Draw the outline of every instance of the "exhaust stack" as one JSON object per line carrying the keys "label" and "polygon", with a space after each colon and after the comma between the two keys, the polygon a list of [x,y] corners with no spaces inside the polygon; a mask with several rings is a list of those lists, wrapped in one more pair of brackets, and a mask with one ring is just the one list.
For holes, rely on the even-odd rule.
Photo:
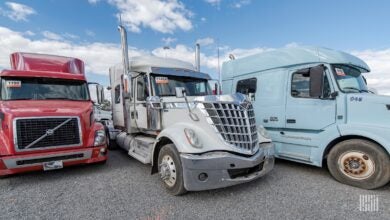
{"label": "exhaust stack", "polygon": [[200,72],[200,45],[201,44],[197,43],[195,49],[195,67],[196,71]]}
{"label": "exhaust stack", "polygon": [[121,25],[120,26],[119,24],[118,29],[120,33],[121,39],[122,58],[122,62],[124,69],[124,74],[127,74],[129,71],[130,70],[129,63],[128,46],[127,41],[127,33],[125,28]]}
{"label": "exhaust stack", "polygon": [[124,115],[124,123],[126,132],[131,133],[133,132],[132,126],[129,115],[129,106],[130,106],[128,102],[130,101],[132,95],[131,93],[132,89],[130,72],[130,67],[128,51],[127,36],[126,28],[119,24],[118,28],[121,38],[122,60],[123,68],[123,72],[122,85],[124,89],[123,94],[124,98],[125,98],[123,103]]}

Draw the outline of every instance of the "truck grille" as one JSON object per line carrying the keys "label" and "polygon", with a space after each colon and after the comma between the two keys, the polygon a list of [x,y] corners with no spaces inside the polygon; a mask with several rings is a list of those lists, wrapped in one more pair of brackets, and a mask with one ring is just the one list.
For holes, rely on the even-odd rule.
{"label": "truck grille", "polygon": [[14,124],[15,145],[17,150],[30,150],[43,148],[56,147],[64,147],[77,146],[81,145],[80,129],[79,122],[78,118],[74,117],[58,117],[54,118],[25,118],[16,119]]}
{"label": "truck grille", "polygon": [[217,130],[221,135],[226,142],[239,148],[242,150],[253,152],[257,145],[258,141],[257,131],[255,117],[253,107],[249,102],[243,102],[247,105],[245,107],[237,104],[229,103],[203,103],[204,109],[211,120],[210,122]]}

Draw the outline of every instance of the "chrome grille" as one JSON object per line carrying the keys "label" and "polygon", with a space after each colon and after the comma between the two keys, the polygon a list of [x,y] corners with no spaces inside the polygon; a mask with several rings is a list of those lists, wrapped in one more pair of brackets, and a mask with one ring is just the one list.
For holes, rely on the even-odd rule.
{"label": "chrome grille", "polygon": [[81,145],[81,140],[79,120],[77,117],[54,117],[52,118],[21,118],[15,119],[14,124],[14,128],[15,144],[16,150],[31,150],[44,148],[59,147],[77,146]]}
{"label": "chrome grille", "polygon": [[245,107],[241,106],[237,104],[229,103],[203,103],[204,109],[211,121],[209,121],[216,129],[220,133],[224,140],[230,144],[235,146],[243,150],[249,151],[253,151],[258,143],[258,136],[257,131],[254,111],[252,106],[249,102],[245,102]]}

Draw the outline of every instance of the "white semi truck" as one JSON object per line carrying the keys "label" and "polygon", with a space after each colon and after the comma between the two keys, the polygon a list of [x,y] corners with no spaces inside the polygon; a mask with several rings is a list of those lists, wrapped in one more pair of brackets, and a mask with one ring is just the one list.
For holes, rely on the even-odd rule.
{"label": "white semi truck", "polygon": [[[274,167],[274,147],[265,130],[256,126],[252,104],[241,94],[213,96],[208,83],[210,75],[199,72],[199,64],[196,69],[192,64],[172,59],[152,57],[137,57],[129,61],[128,54],[126,29],[119,25],[121,36],[123,60],[122,64],[110,68],[110,77],[114,126],[119,132],[115,138],[118,146],[126,150],[130,156],[145,164],[151,164],[153,173],[159,173],[163,184],[170,194],[179,195],[189,191],[196,191],[220,188],[250,181],[258,178],[269,172]],[[199,50],[197,50],[197,59],[199,62]]]}

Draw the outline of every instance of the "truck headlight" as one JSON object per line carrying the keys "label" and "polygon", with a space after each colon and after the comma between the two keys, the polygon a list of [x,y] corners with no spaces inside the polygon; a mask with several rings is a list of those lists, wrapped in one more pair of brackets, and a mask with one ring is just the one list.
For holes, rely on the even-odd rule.
{"label": "truck headlight", "polygon": [[106,138],[105,131],[103,130],[99,130],[95,131],[94,147],[95,146],[99,146],[105,144],[106,140]]}
{"label": "truck headlight", "polygon": [[200,148],[202,147],[202,145],[199,139],[194,131],[194,130],[187,128],[185,128],[184,131],[186,137],[188,141],[193,147]]}
{"label": "truck headlight", "polygon": [[269,134],[265,128],[261,125],[258,126],[258,131],[260,135],[267,139],[271,139],[270,135]]}

